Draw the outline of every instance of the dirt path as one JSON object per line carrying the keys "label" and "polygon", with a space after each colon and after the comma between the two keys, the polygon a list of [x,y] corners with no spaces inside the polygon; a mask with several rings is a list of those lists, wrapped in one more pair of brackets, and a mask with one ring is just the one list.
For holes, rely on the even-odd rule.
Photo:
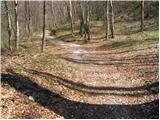
{"label": "dirt path", "polygon": [[[82,56],[84,53],[88,53],[87,52],[85,49],[81,48],[81,46],[77,44],[64,42],[63,41],[58,39],[59,40],[55,40],[55,37],[54,36],[50,36],[50,33],[47,29],[45,35],[45,36],[47,40],[56,45],[58,45],[64,48],[69,50],[71,53],[71,55],[70,55],[72,59],[76,59],[81,60],[83,59]],[[42,36],[41,34],[40,36]]]}
{"label": "dirt path", "polygon": [[[97,39],[97,41],[92,40],[91,43],[81,45],[70,42],[66,42],[49,35],[49,31],[46,31],[46,49],[44,53],[38,52],[40,53],[33,52],[32,54],[24,53],[11,56],[9,55],[3,56],[2,77],[2,105],[0,106],[3,114],[2,118],[77,118],[115,118],[158,118],[159,114],[158,108],[159,106],[158,90],[159,85],[158,76],[158,45],[155,43],[150,45],[137,48],[121,47],[117,49],[106,49],[108,50],[99,49],[99,46],[106,44],[106,41]],[[40,46],[40,42],[35,41],[35,45]],[[35,39],[39,40],[40,35]],[[115,42],[111,40],[107,42]],[[32,49],[36,49],[34,45]]]}
{"label": "dirt path", "polygon": [[[59,45],[64,49],[61,51],[56,51],[57,55],[72,68],[72,72],[68,74],[67,80],[69,80],[69,84],[64,81],[66,80],[62,80],[63,89],[61,91],[64,97],[72,101],[83,103],[77,106],[70,106],[66,105],[65,111],[61,112],[62,116],[69,118],[146,118],[156,112],[152,107],[157,104],[158,96],[157,94],[154,94],[149,90],[156,86],[152,83],[158,82],[158,62],[154,62],[159,60],[154,51],[148,52],[150,54],[147,54],[145,49],[141,52],[132,51],[131,54],[126,53],[122,51],[98,51],[93,49],[87,49],[91,46],[83,46],[71,43],[64,42],[60,40],[55,40],[53,36],[49,36],[49,32],[46,32],[46,38],[51,42],[55,44]],[[150,73],[147,77],[144,75],[143,71]],[[59,102],[58,106],[64,105],[66,103]],[[78,107],[76,109],[71,107]],[[86,109],[85,111],[81,108]],[[118,54],[113,54],[117,52]],[[151,107],[149,110],[148,107]],[[86,104],[92,105],[90,106]],[[80,110],[82,110],[81,114]]]}
{"label": "dirt path", "polygon": [[76,0],[41,0],[18,0],[2,0],[2,8],[1,23],[2,27],[1,36],[1,56],[0,97],[1,101],[0,108],[0,118],[19,119],[19,118],[26,119],[52,119],[56,118],[93,119],[158,119],[159,117],[159,11],[159,0],[135,0],[131,1],[119,0]]}

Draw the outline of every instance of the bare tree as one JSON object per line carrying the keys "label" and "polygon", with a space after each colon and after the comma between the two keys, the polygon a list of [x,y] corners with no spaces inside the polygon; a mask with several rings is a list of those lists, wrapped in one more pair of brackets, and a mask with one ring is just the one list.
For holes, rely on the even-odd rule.
{"label": "bare tree", "polygon": [[15,7],[14,11],[15,15],[15,41],[16,43],[15,48],[18,49],[19,49],[19,28],[18,15],[18,1],[16,0],[14,2]]}
{"label": "bare tree", "polygon": [[[66,2],[47,1],[46,4],[45,28],[53,28],[51,29],[57,33],[58,33],[61,27],[61,25],[66,25],[64,24],[69,23],[69,28],[70,26],[69,32],[72,33],[76,30],[76,27],[74,27],[74,22],[79,22],[80,19],[80,23],[79,32],[81,36],[85,36],[89,41],[91,34],[90,30],[91,25],[89,24],[92,20],[95,21],[102,21],[102,19],[105,23],[105,27],[104,32],[106,39],[109,39],[109,37],[114,37],[114,17],[116,17],[118,22],[120,20],[124,21],[127,20],[137,19],[138,18],[133,16],[137,16],[139,15],[139,24],[140,22],[139,29],[142,30],[145,28],[145,18],[150,19],[154,18],[158,21],[158,11],[157,13],[158,7],[158,2],[144,2],[144,0],[140,2],[116,2],[108,0],[106,1],[101,2],[97,1],[92,2],[88,0],[84,1],[85,0],[77,1],[72,1],[70,0]],[[5,43],[6,44],[5,38],[6,39],[7,37],[7,44],[6,46],[14,48],[20,43],[19,38],[19,37],[23,37],[25,34],[28,38],[34,32],[38,33],[38,32],[42,31],[43,23],[43,2],[41,1],[33,1],[29,0],[23,1],[19,1],[18,0],[16,1],[7,1],[9,11],[9,15],[10,16],[6,15],[6,11],[4,2],[2,2],[2,10],[1,8],[2,13],[1,17],[2,17],[4,22],[2,23],[5,28],[2,36]],[[8,42],[8,36],[9,35],[9,39],[13,37],[14,39]],[[10,24],[11,22],[11,31],[9,30],[10,26],[6,25],[9,23]],[[67,8],[71,10],[68,14]],[[71,16],[71,20],[70,22],[69,16]],[[93,25],[94,28],[96,28],[96,25]],[[136,12],[138,10],[139,10],[139,14]],[[18,4],[18,9],[17,6],[17,2],[18,1]],[[143,13],[146,11],[146,14]],[[74,28],[72,31],[72,27]],[[19,21],[19,26],[18,24]]]}
{"label": "bare tree", "polygon": [[87,18],[86,19],[87,23],[86,21],[87,25],[87,30],[88,38],[86,39],[90,40],[90,10],[89,3],[88,1],[87,8]]}
{"label": "bare tree", "polygon": [[30,28],[30,12],[29,3],[30,5],[29,1],[24,1],[25,7],[25,16],[26,28],[26,32],[28,35],[29,40],[30,38],[31,31]]}
{"label": "bare tree", "polygon": [[69,15],[71,27],[71,31],[72,37],[74,33],[73,28],[73,21],[72,8],[72,1],[70,0],[69,3]]}
{"label": "bare tree", "polygon": [[28,12],[27,1],[24,1],[25,14],[24,12],[26,26],[25,31],[26,29],[26,34],[28,32],[27,29],[28,15],[27,17]]}
{"label": "bare tree", "polygon": [[106,40],[108,40],[109,30],[109,2],[107,1],[106,0],[105,7],[106,5],[105,10],[105,17],[106,31]]}
{"label": "bare tree", "polygon": [[87,37],[88,35],[87,40],[90,40],[90,14],[89,1],[85,1],[85,10],[84,19],[85,17],[84,22],[84,29],[85,37],[86,39],[86,35]]}
{"label": "bare tree", "polygon": [[43,5],[43,29],[42,42],[42,46],[41,51],[43,52],[44,51],[45,43],[45,22],[46,8],[46,4],[45,0],[44,0]]}
{"label": "bare tree", "polygon": [[84,34],[85,40],[90,40],[90,12],[89,1],[81,1],[80,4],[80,28],[79,32],[81,36],[83,36],[83,32]]}
{"label": "bare tree", "polygon": [[83,36],[83,32],[84,24],[84,13],[83,4],[81,0],[80,2],[80,28],[79,32],[81,36]]}
{"label": "bare tree", "polygon": [[55,1],[51,1],[50,8],[51,6],[51,13],[52,21],[52,25],[55,27],[57,27],[56,15],[54,9],[54,3],[53,2]]}
{"label": "bare tree", "polygon": [[8,36],[8,40],[9,50],[12,51],[11,42],[11,21],[8,7],[7,1],[4,1],[6,11],[7,23]]}
{"label": "bare tree", "polygon": [[142,0],[141,3],[141,31],[145,30],[144,29],[144,0]]}
{"label": "bare tree", "polygon": [[30,38],[32,42],[31,36],[32,32],[31,34],[31,19],[30,6],[30,1],[29,0],[25,2],[27,2],[27,15],[28,17],[27,22],[27,26],[28,34],[29,40]]}
{"label": "bare tree", "polygon": [[111,11],[110,16],[110,27],[111,33],[111,37],[114,38],[114,16],[113,7],[112,0],[110,0],[110,13]]}

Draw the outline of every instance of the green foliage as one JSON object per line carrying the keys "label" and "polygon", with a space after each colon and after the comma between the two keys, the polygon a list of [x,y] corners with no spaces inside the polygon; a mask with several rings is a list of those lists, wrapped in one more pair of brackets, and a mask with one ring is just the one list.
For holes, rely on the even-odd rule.
{"label": "green foliage", "polygon": [[113,42],[109,44],[106,44],[100,47],[100,48],[109,49],[114,49],[126,47],[140,47],[142,45],[153,43],[157,44],[159,40],[159,30],[153,30],[149,31],[139,32],[135,34],[130,36],[126,39],[125,39],[118,41]]}
{"label": "green foliage", "polygon": [[41,53],[39,52],[41,51],[36,48],[31,47],[23,48],[25,47],[20,47],[18,51],[16,51],[22,54],[26,54],[33,55],[37,53]]}
{"label": "green foliage", "polygon": [[[57,33],[58,32],[61,32],[70,31],[71,28],[69,23],[65,24],[59,26],[55,29]],[[74,30],[75,31],[79,30],[79,21],[78,21],[73,24]]]}
{"label": "green foliage", "polygon": [[104,22],[102,21],[91,21],[90,25],[93,27],[103,27],[104,26]]}
{"label": "green foliage", "polygon": [[70,30],[70,26],[67,22],[67,24],[61,25],[56,29],[57,32],[64,31],[69,31]]}
{"label": "green foliage", "polygon": [[157,38],[158,40],[159,36],[159,30],[158,29],[154,29],[156,30],[144,31],[145,36],[146,34],[148,38]]}

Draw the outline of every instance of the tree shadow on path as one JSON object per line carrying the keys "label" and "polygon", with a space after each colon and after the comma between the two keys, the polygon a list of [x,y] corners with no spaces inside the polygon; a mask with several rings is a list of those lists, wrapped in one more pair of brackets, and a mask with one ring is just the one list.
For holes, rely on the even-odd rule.
{"label": "tree shadow on path", "polygon": [[129,57],[117,58],[112,58],[96,59],[77,59],[70,57],[65,57],[59,56],[63,59],[67,61],[79,64],[88,64],[101,65],[112,66],[110,65],[115,66],[158,66],[159,61],[158,56],[157,54],[150,54],[146,55],[138,55],[133,57],[127,58]]}
{"label": "tree shadow on path", "polygon": [[46,72],[42,72],[34,70],[29,70],[29,71],[31,74],[40,76],[48,79],[55,80],[64,86],[71,89],[80,91],[81,92],[88,93],[94,95],[109,95],[124,96],[126,95],[130,97],[140,97],[145,95],[156,94],[160,91],[149,91],[151,87],[152,88],[157,87],[158,89],[159,85],[159,82],[157,82],[149,84],[143,86],[133,87],[120,87],[104,86],[92,86],[83,84],[79,82],[75,82],[72,80],[65,79],[58,76],[56,76]]}
{"label": "tree shadow on path", "polygon": [[111,118],[109,119],[115,118],[113,119],[120,118],[158,118],[159,103],[159,99],[148,103],[133,105],[125,105],[111,104],[113,105],[105,104],[93,104],[78,102],[70,100],[39,85],[31,80],[30,78],[17,73],[11,72],[13,73],[6,74],[2,73],[1,76],[1,80],[2,84],[8,84],[19,92],[27,96],[31,96],[36,100],[34,101],[38,103],[44,107],[49,109],[62,116],[65,118],[92,118],[92,119],[97,118]]}

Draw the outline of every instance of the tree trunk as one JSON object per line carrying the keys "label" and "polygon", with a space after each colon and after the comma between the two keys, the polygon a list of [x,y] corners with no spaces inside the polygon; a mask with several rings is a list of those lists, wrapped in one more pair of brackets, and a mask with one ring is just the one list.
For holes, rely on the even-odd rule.
{"label": "tree trunk", "polygon": [[87,5],[86,1],[84,1],[85,5],[84,3],[84,9],[83,7],[84,11],[84,27],[83,25],[84,29],[84,37],[87,42],[86,35],[87,37],[87,13],[86,15],[87,11]]}
{"label": "tree trunk", "polygon": [[51,7],[52,19],[53,23],[51,24],[55,27],[57,27],[57,22],[56,24],[57,20],[56,22],[56,16],[53,8],[54,8],[53,4],[55,4],[53,2],[55,1],[51,1]]}
{"label": "tree trunk", "polygon": [[4,1],[5,5],[6,12],[7,20],[8,23],[7,24],[8,36],[8,40],[9,50],[12,51],[11,42],[11,21],[8,7],[7,1]]}
{"label": "tree trunk", "polygon": [[28,20],[28,15],[27,17],[28,14],[27,1],[24,1],[24,5],[25,11],[24,15],[25,17],[25,31],[27,35],[24,36],[28,36],[27,24]]}
{"label": "tree trunk", "polygon": [[83,34],[84,22],[84,11],[82,1],[80,1],[80,28],[79,32],[82,38]]}
{"label": "tree trunk", "polygon": [[31,34],[30,25],[30,5],[29,1],[24,1],[25,3],[25,14],[26,28],[27,34],[29,41],[30,39]]}
{"label": "tree trunk", "polygon": [[83,22],[81,18],[80,20],[80,28],[79,33],[81,36],[82,38],[83,34]]}
{"label": "tree trunk", "polygon": [[14,2],[15,8],[14,13],[15,11],[15,45],[16,43],[15,47],[17,51],[19,48],[19,29],[18,16],[18,10],[17,12],[18,8],[18,1],[16,0]]}
{"label": "tree trunk", "polygon": [[87,5],[87,19],[86,17],[87,21],[86,19],[87,23],[86,21],[87,25],[87,30],[88,38],[86,39],[90,40],[90,13],[89,2]]}
{"label": "tree trunk", "polygon": [[85,15],[84,19],[85,17],[84,22],[84,29],[85,37],[86,39],[86,35],[87,37],[88,35],[87,40],[90,40],[90,13],[89,2],[87,1],[85,1],[85,12],[84,17]]}
{"label": "tree trunk", "polygon": [[145,30],[144,29],[144,0],[142,0],[141,3],[141,31]]}
{"label": "tree trunk", "polygon": [[110,11],[111,9],[110,18],[110,22],[112,23],[110,23],[111,37],[114,38],[114,16],[113,7],[112,0],[110,0]]}
{"label": "tree trunk", "polygon": [[29,40],[30,38],[32,42],[31,35],[32,37],[31,30],[31,26],[30,28],[31,24],[30,26],[31,22],[31,18],[30,7],[30,1],[28,0],[27,4],[28,3],[27,7],[28,5],[28,21],[27,28],[28,28]]}
{"label": "tree trunk", "polygon": [[42,42],[42,46],[41,51],[43,52],[44,51],[45,43],[45,22],[46,8],[46,4],[45,0],[44,0],[43,7],[43,31]]}
{"label": "tree trunk", "polygon": [[106,40],[108,40],[109,32],[109,4],[107,0],[105,4],[106,6],[105,13],[105,17],[106,31]]}
{"label": "tree trunk", "polygon": [[69,2],[69,15],[71,27],[71,31],[72,37],[74,33],[73,26],[73,21],[72,8],[72,4],[71,0]]}

